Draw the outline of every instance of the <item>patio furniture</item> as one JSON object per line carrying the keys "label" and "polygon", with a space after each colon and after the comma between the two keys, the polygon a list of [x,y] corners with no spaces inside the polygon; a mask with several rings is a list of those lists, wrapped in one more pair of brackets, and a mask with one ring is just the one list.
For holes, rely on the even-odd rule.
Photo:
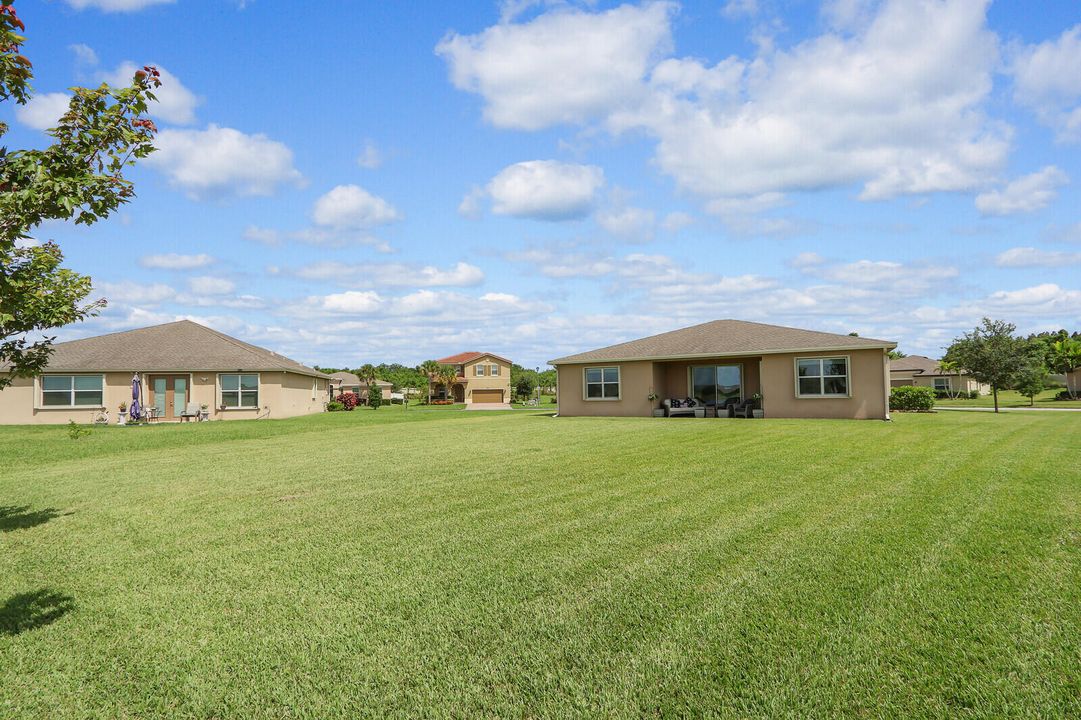
{"label": "patio furniture", "polygon": [[685,416],[698,417],[704,417],[705,413],[705,408],[692,398],[673,398],[671,399],[666,399],[662,402],[667,417]]}
{"label": "patio furniture", "polygon": [[143,415],[147,422],[154,422],[159,419],[158,410],[156,406],[152,405],[144,408]]}
{"label": "patio furniture", "polygon": [[752,418],[754,409],[755,409],[757,404],[755,400],[749,399],[729,406],[729,417],[733,417]]}
{"label": "patio furniture", "polygon": [[201,406],[199,403],[189,402],[181,413],[180,418],[182,422],[186,422],[190,419],[199,420],[201,412]]}

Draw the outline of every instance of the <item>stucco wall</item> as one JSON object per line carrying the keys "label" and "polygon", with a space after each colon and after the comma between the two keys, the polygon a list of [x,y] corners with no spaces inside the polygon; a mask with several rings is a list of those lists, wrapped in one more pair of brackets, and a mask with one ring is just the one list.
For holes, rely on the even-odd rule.
{"label": "stucco wall", "polygon": [[694,366],[723,365],[742,365],[743,392],[746,399],[759,391],[759,357],[742,357],[740,358],[712,358],[698,359],[691,361],[674,361],[658,363],[665,374],[665,394],[661,394],[661,398],[681,398],[689,396],[690,368]]}
{"label": "stucco wall", "polygon": [[[498,389],[503,391],[503,402],[509,402],[511,398],[510,393],[510,382],[511,366],[507,363],[490,356],[485,356],[463,364],[463,372],[466,379],[465,403],[472,403],[472,391],[476,389]],[[474,367],[479,364],[487,366],[498,365],[500,369],[500,376],[493,377],[487,373],[483,376],[476,377]]]}
{"label": "stucco wall", "polygon": [[[764,355],[761,364],[763,405],[766,417],[780,418],[784,417],[797,418],[801,417],[875,419],[888,418],[888,363],[884,362],[884,354],[881,349],[840,351],[835,353],[809,353]],[[849,356],[849,396],[844,398],[799,398],[796,393],[795,358],[831,357]]]}
{"label": "stucco wall", "polygon": [[[250,419],[266,413],[266,407],[270,410],[269,417],[280,418],[322,412],[327,392],[326,380],[293,373],[276,371],[260,373],[259,409],[219,410],[218,373],[211,371],[196,371],[190,374],[190,401],[207,405],[212,419]],[[108,410],[111,422],[116,421],[119,402],[131,402],[131,373],[104,373],[103,407],[57,408],[35,408],[36,387],[33,378],[17,378],[12,385],[0,392],[0,424],[65,424],[72,420],[81,423],[89,423],[103,408]],[[316,399],[312,400],[312,379],[317,383]],[[143,401],[150,403],[150,393],[144,386]]]}
{"label": "stucco wall", "polygon": [[[961,374],[960,381],[956,375],[954,376],[948,376],[951,384],[951,390],[956,391],[967,392],[977,391],[981,394],[990,394],[990,385],[982,384],[972,378]],[[915,376],[909,384],[933,388],[936,378],[932,376],[925,377]]]}
{"label": "stucco wall", "polygon": [[[654,382],[654,362],[644,361],[625,363],[592,363],[588,365],[561,365],[557,367],[558,387],[558,411],[560,415],[573,416],[650,416],[656,404],[648,400],[648,394],[651,387],[660,395]],[[621,396],[620,400],[585,400],[584,395],[584,368],[589,367],[607,367],[620,366]]]}

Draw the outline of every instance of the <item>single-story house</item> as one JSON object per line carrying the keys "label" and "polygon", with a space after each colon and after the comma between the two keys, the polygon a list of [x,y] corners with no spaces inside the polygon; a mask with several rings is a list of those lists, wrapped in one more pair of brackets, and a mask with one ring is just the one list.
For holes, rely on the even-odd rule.
{"label": "single-story house", "polygon": [[455,402],[470,404],[508,403],[511,399],[510,377],[512,361],[489,352],[469,351],[446,357],[435,361],[441,365],[450,365],[456,368],[457,376],[449,389],[441,383],[437,385],[437,391],[443,399],[451,399]]}
{"label": "single-story house", "polygon": [[283,356],[187,320],[55,344],[46,370],[32,378],[15,378],[12,384],[0,391],[0,424],[89,423],[105,409],[115,418],[119,404],[132,402],[133,375],[139,374],[143,407],[154,407],[160,420],[178,419],[190,403],[205,404],[210,419],[282,418],[325,411],[330,376]]}
{"label": "single-story house", "polygon": [[[331,389],[335,397],[345,392],[352,392],[358,395],[361,399],[366,400],[368,392],[368,385],[362,381],[356,374],[343,371],[330,374]],[[393,388],[393,383],[380,379],[376,379],[375,383],[380,389],[383,400],[389,402]]]}
{"label": "single-story house", "polygon": [[559,416],[648,416],[661,407],[665,398],[682,399],[691,398],[707,408],[761,396],[760,404],[767,418],[834,418],[889,419],[890,360],[887,352],[896,347],[896,342],[728,319],[719,320],[551,360],[557,371]]}
{"label": "single-story house", "polygon": [[990,394],[991,389],[989,384],[978,382],[965,371],[943,373],[939,366],[939,362],[925,356],[911,355],[892,360],[890,367],[890,387],[909,386],[919,386],[930,387],[937,391],[966,394],[975,391],[982,395]]}

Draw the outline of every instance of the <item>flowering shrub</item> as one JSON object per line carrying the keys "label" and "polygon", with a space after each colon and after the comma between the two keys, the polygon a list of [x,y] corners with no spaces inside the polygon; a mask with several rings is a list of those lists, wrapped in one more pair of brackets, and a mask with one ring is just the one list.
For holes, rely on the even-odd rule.
{"label": "flowering shrub", "polygon": [[925,412],[930,411],[934,408],[935,394],[930,387],[908,386],[900,386],[892,389],[890,395],[890,410],[917,412]]}
{"label": "flowering shrub", "polygon": [[337,399],[346,411],[351,411],[359,404],[359,397],[356,393],[350,392],[344,392]]}

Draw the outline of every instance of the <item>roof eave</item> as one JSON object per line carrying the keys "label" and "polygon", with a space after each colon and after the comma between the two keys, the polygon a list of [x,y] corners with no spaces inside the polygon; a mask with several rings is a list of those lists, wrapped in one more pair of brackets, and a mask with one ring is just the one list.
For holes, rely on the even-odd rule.
{"label": "roof eave", "polygon": [[890,350],[897,347],[897,343],[885,343],[881,344],[841,347],[821,347],[793,348],[731,352],[719,352],[628,357],[573,359],[574,355],[547,361],[551,366],[583,364],[594,362],[631,362],[687,360],[721,357],[743,357],[765,355],[801,353],[840,352],[847,352],[857,350]]}

